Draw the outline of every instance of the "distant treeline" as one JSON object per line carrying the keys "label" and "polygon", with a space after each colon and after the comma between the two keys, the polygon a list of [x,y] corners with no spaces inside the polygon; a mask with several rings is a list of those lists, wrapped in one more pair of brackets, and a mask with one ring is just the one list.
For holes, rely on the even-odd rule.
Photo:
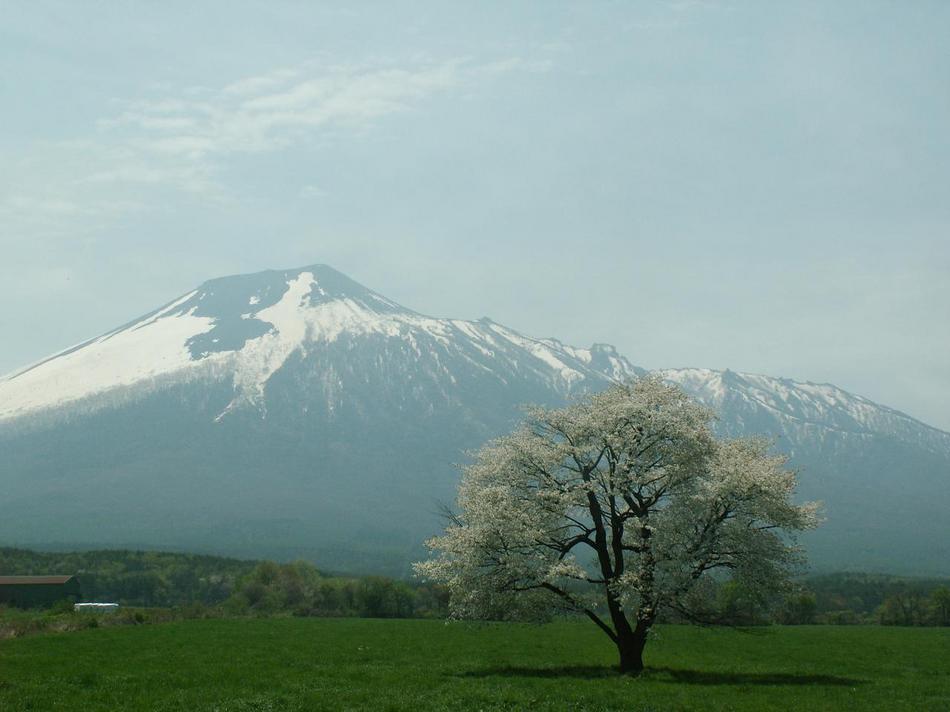
{"label": "distant treeline", "polygon": [[233,594],[241,581],[251,573],[258,562],[220,557],[177,553],[118,550],[102,550],[79,552],[38,552],[24,549],[0,548],[0,575],[39,575],[46,574],[77,575],[80,581],[83,601],[113,601],[132,606],[171,607],[197,603],[213,605],[223,602]]}
{"label": "distant treeline", "polygon": [[[839,623],[864,622],[876,622],[888,625],[950,625],[950,579],[924,578],[905,578],[881,575],[840,573],[810,578],[805,584],[807,591],[814,595],[816,603],[816,615],[823,617],[823,622]],[[852,612],[857,620],[849,620]]]}
{"label": "distant treeline", "polygon": [[[60,553],[0,548],[0,575],[78,574],[84,600],[114,601],[132,607],[191,608],[192,615],[200,615],[200,608],[214,609],[222,614],[249,615],[291,614],[301,616],[444,617],[448,610],[446,593],[440,587],[378,576],[362,577],[328,575],[307,562],[279,563],[180,553],[115,550]],[[710,582],[703,592],[705,600],[696,606],[705,621],[730,625],[819,624],[950,625],[950,579],[899,577],[879,574],[841,573],[802,578],[797,590],[780,599],[756,600],[734,584]]]}
{"label": "distant treeline", "polygon": [[417,582],[408,582],[382,577],[359,577],[326,575],[307,562],[279,564],[273,562],[239,560],[222,557],[178,553],[113,550],[62,553],[0,548],[0,575],[74,574],[79,578],[83,600],[110,601],[133,607],[218,607],[232,614],[266,614],[287,613],[303,616],[427,617],[447,615],[447,600],[442,590]]}
{"label": "distant treeline", "polygon": [[950,626],[950,579],[900,577],[880,574],[852,573],[838,573],[812,576],[799,581],[795,590],[780,598],[766,601],[756,599],[731,582],[712,584],[706,589],[705,607],[700,607],[709,622],[735,625],[761,625],[776,623],[789,625],[810,624],[850,625],[855,624],[872,624],[914,626]]}
{"label": "distant treeline", "polygon": [[360,578],[327,576],[321,575],[312,565],[302,562],[279,564],[272,562],[262,562],[247,576],[240,581],[237,590],[222,606],[226,611],[239,614],[253,613],[268,614],[288,612],[298,616],[356,616],[382,618],[445,617],[448,613],[448,594],[440,587],[373,576]]}

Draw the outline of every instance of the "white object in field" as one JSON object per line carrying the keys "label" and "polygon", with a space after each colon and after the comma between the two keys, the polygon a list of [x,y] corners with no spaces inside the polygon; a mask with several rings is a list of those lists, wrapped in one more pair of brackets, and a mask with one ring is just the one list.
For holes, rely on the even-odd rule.
{"label": "white object in field", "polygon": [[88,603],[78,603],[74,604],[74,610],[78,612],[91,612],[112,613],[117,611],[120,605],[116,603],[110,603],[90,602]]}

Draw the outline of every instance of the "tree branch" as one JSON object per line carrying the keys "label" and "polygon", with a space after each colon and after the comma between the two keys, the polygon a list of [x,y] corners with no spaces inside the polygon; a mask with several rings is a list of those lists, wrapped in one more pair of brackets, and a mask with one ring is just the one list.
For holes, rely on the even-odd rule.
{"label": "tree branch", "polygon": [[579,610],[585,614],[608,635],[613,642],[617,643],[617,635],[602,619],[589,609],[580,605],[570,594],[547,582],[539,584],[544,588],[567,600],[577,610]]}

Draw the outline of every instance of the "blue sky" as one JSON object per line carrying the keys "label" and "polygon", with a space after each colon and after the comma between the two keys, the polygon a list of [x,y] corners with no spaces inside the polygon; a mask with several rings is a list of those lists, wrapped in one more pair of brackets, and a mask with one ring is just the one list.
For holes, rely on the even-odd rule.
{"label": "blue sky", "polygon": [[950,430],[950,179],[950,5],[945,3],[657,2],[632,3],[251,3],[13,2],[5,6],[0,36],[0,279],[8,296],[0,304],[0,372],[6,372],[126,321],[214,276],[324,262],[417,311],[442,316],[489,317],[528,333],[576,343],[608,342],[645,367],[708,366],[834,383]]}

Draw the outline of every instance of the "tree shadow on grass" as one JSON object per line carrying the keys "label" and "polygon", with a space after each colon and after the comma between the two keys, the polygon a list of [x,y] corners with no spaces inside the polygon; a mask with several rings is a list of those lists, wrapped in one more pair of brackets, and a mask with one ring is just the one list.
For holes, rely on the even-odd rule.
{"label": "tree shadow on grass", "polygon": [[456,673],[456,676],[470,678],[507,677],[546,678],[581,678],[585,679],[617,677],[619,674],[615,668],[603,666],[578,666],[542,667],[498,666]]}
{"label": "tree shadow on grass", "polygon": [[647,674],[651,679],[679,683],[705,685],[796,685],[842,686],[852,687],[867,684],[868,680],[821,674],[801,674],[776,672],[754,673],[703,671],[660,667],[647,669]]}
{"label": "tree shadow on grass", "polygon": [[[669,668],[665,667],[648,667],[641,676],[646,681],[682,684],[707,685],[752,685],[775,686],[792,685],[845,686],[852,687],[867,684],[866,680],[818,674],[719,672]],[[511,666],[500,666],[457,673],[461,677],[477,678],[498,677],[550,678],[575,678],[588,679],[621,677],[615,667],[599,666],[525,667]]]}

